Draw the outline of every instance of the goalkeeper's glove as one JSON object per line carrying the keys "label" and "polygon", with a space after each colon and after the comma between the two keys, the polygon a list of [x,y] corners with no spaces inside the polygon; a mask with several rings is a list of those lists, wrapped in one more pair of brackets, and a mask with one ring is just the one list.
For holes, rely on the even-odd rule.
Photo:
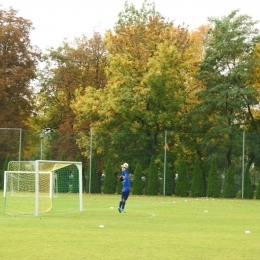
{"label": "goalkeeper's glove", "polygon": [[121,175],[119,178],[120,181],[123,181],[124,179],[123,175],[122,177]]}

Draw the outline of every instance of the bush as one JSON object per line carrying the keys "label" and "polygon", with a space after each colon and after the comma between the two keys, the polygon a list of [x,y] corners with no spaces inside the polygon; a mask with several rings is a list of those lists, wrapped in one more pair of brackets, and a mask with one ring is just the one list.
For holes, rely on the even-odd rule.
{"label": "bush", "polygon": [[143,188],[142,172],[142,168],[140,163],[137,163],[135,168],[134,175],[133,186],[132,190],[132,194],[137,195],[143,195],[143,190],[144,186]]}
{"label": "bush", "polygon": [[189,183],[187,170],[185,161],[182,158],[178,166],[178,177],[176,182],[175,195],[178,196],[183,197],[187,197],[189,193]]}
{"label": "bush", "polygon": [[[96,194],[101,193],[101,179],[97,171],[96,164],[95,160],[92,161],[91,170],[91,187],[90,192]],[[89,183],[90,171],[88,171],[88,180],[86,190],[89,190]]]}
{"label": "bush", "polygon": [[247,199],[252,199],[254,194],[252,185],[250,177],[249,168],[249,166],[247,166],[245,171],[244,174],[244,198]]}
{"label": "bush", "polygon": [[256,191],[256,199],[260,199],[260,180],[259,178],[258,185]]}
{"label": "bush", "polygon": [[194,167],[194,171],[191,186],[191,196],[194,197],[201,197],[205,196],[204,187],[204,182],[203,175],[201,170],[200,163],[198,158],[196,158]]}
{"label": "bush", "polygon": [[236,189],[234,177],[234,170],[232,166],[230,166],[227,173],[224,184],[224,189],[223,194],[224,198],[235,198],[236,196]]}
{"label": "bush", "polygon": [[110,159],[111,158],[109,158],[106,163],[105,172],[104,184],[103,191],[104,194],[114,194],[116,191],[116,181],[112,166]]}
{"label": "bush", "polygon": [[[171,196],[173,194],[174,186],[174,181],[173,174],[171,170],[172,169],[167,168],[166,170],[165,185],[165,195],[167,196]],[[163,196],[164,192],[164,175],[161,182],[160,191],[160,192]]]}
{"label": "bush", "polygon": [[117,194],[121,194],[122,190],[122,182],[119,178],[119,175],[117,178],[117,185],[116,190]]}
{"label": "bush", "polygon": [[215,154],[212,158],[211,166],[208,179],[207,192],[207,196],[210,197],[215,198],[219,198],[220,196],[221,187],[221,183],[220,176],[217,170],[216,158]]}
{"label": "bush", "polygon": [[158,172],[157,165],[156,167],[154,156],[152,156],[149,169],[148,187],[147,188],[147,195],[158,195],[158,184],[159,186]]}

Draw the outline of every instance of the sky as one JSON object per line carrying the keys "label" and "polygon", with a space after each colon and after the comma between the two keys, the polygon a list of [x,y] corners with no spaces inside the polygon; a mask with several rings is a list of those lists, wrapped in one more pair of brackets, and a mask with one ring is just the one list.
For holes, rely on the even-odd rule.
{"label": "sky", "polygon": [[[71,42],[75,37],[79,37],[85,35],[91,38],[95,30],[103,35],[105,31],[113,28],[120,11],[124,10],[124,6],[125,0],[1,0],[0,5],[1,9],[8,9],[11,7],[18,11],[18,15],[32,22],[34,29],[31,34],[31,44],[38,46],[43,52],[49,47],[58,48],[66,37]],[[260,20],[260,14],[258,6],[258,0],[155,0],[149,1],[155,3],[155,7],[156,11],[161,13],[165,18],[174,21],[175,26],[185,24],[190,30],[194,30],[200,26],[207,24],[209,17],[222,17],[227,15],[232,11],[236,9],[240,9],[240,14],[245,14],[250,16],[255,20]],[[138,9],[140,9],[144,1],[142,0],[128,0],[128,4],[132,3]]]}

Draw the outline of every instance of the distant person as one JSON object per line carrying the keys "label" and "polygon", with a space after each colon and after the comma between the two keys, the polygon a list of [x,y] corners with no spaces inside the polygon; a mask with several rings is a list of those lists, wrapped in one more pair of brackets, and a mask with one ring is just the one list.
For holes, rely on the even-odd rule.
{"label": "distant person", "polygon": [[124,208],[125,208],[126,201],[128,198],[130,191],[130,183],[128,173],[126,169],[128,168],[128,164],[127,163],[123,163],[125,164],[121,165],[122,171],[122,173],[120,177],[119,177],[122,182],[122,186],[121,199],[119,203],[119,205],[118,209],[119,213],[124,212],[125,212]]}

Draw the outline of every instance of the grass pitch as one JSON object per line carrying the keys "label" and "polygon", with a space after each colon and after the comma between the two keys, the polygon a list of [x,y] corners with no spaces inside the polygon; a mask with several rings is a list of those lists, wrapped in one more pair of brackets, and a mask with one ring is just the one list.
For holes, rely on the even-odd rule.
{"label": "grass pitch", "polygon": [[[37,217],[20,215],[0,215],[0,259],[17,260],[52,260],[56,259],[67,260],[78,260],[82,259],[93,260],[133,260],[137,259],[148,260],[176,259],[181,260],[233,260],[259,259],[259,253],[260,227],[259,223],[260,211],[260,200],[230,200],[220,199],[134,196],[130,195],[126,205],[126,213],[119,213],[117,209],[120,195],[94,195],[84,194],[84,212],[50,212]],[[245,231],[251,231],[247,235]]]}

